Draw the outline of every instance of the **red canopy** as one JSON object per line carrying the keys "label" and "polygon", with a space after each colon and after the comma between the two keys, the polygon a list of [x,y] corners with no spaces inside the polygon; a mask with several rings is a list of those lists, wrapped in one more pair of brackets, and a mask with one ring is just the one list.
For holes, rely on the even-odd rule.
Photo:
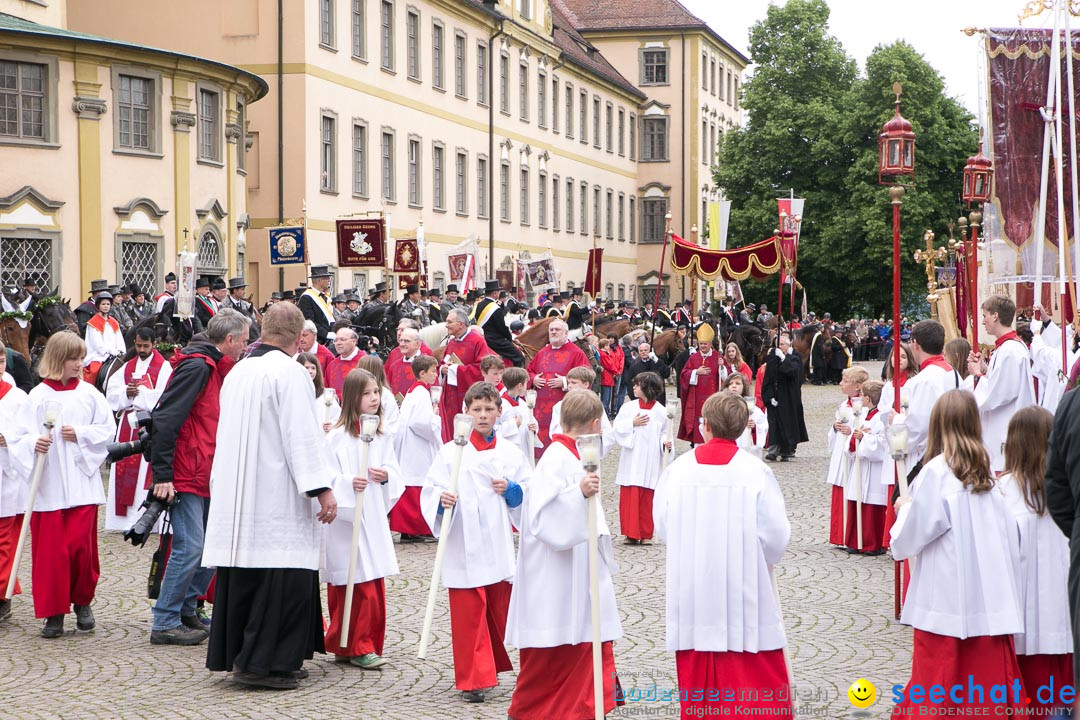
{"label": "red canopy", "polygon": [[721,251],[701,247],[672,233],[673,243],[672,266],[680,273],[691,274],[700,279],[713,280],[720,277],[726,280],[744,280],[748,278],[763,279],[780,270],[782,259],[779,237],[774,236],[750,245],[734,249]]}

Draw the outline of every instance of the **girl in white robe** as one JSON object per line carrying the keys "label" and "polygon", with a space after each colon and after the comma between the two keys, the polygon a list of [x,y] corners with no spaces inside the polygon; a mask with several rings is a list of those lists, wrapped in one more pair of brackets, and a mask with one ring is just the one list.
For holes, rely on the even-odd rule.
{"label": "girl in white robe", "polygon": [[656,401],[663,390],[663,382],[656,373],[644,372],[634,377],[633,388],[636,399],[622,405],[613,424],[615,440],[622,447],[616,479],[620,492],[620,526],[627,544],[638,545],[653,538],[653,497],[663,471],[664,453],[671,453],[672,445],[668,438],[667,426],[669,422],[665,407]]}
{"label": "girl in white robe", "polygon": [[849,444],[854,427],[855,416],[852,407],[852,398],[859,396],[861,384],[870,378],[865,368],[856,366],[844,370],[841,377],[840,390],[846,396],[838,407],[827,437],[830,460],[827,481],[831,486],[831,505],[829,535],[829,544],[843,549],[844,543],[844,487],[852,465],[853,455],[849,450]]}
{"label": "girl in white robe", "polygon": [[[996,487],[1017,524],[1020,537],[1020,594],[1024,618],[1024,631],[1014,636],[1016,650],[1025,688],[1035,707],[1061,706],[1058,689],[1072,677],[1073,661],[1067,583],[1069,564],[1068,540],[1047,512],[1044,472],[1053,416],[1044,408],[1032,406],[1018,411],[1010,420],[1005,448],[1005,474],[997,480]],[[1038,688],[1052,685],[1055,689],[1052,697],[1036,697]]]}
{"label": "girl in white robe", "polygon": [[[342,393],[342,416],[326,438],[330,464],[334,471],[332,490],[340,505],[337,517],[325,531],[325,557],[321,578],[326,581],[330,621],[324,644],[339,660],[370,671],[382,667],[386,661],[381,657],[384,647],[386,616],[384,578],[399,572],[387,515],[403,493],[404,487],[394,450],[392,437],[382,430],[381,388],[374,376],[364,370],[353,370],[346,376]],[[341,639],[357,491],[362,493],[362,521],[347,643],[342,647]],[[361,437],[359,424],[362,413],[380,416],[380,426],[369,446],[366,477],[361,466],[364,441]]]}
{"label": "girl in white robe", "polygon": [[329,432],[340,416],[341,408],[337,398],[337,394],[331,388],[329,392],[325,386],[322,368],[317,355],[310,353],[299,353],[296,357],[297,362],[304,366],[311,378],[314,386],[314,401],[317,417],[324,432]]}
{"label": "girl in white robe", "polygon": [[432,402],[431,389],[438,379],[438,363],[432,356],[420,355],[411,362],[411,369],[415,379],[413,386],[405,392],[400,409],[399,429],[395,439],[395,446],[405,485],[404,493],[391,511],[389,521],[391,531],[400,533],[402,543],[417,542],[432,536],[420,508],[420,495],[424,480],[441,446],[441,422],[438,405]]}
{"label": "girl in white robe", "polygon": [[[862,406],[861,419],[857,423],[850,442],[854,444],[856,460],[852,463],[851,472],[845,492],[847,519],[847,535],[845,539],[848,552],[854,554],[880,555],[884,553],[883,541],[885,529],[886,506],[890,498],[893,476],[890,450],[885,433],[884,416],[878,406],[883,385],[880,381],[868,380],[861,387]],[[859,502],[861,498],[862,544],[859,543]],[[888,477],[884,474],[885,460],[890,460]]]}
{"label": "girl in white robe", "polygon": [[[6,590],[14,559],[14,554],[26,506],[29,476],[20,471],[18,464],[13,461],[12,450],[25,436],[38,434],[30,424],[29,400],[27,394],[11,383],[0,381],[0,623],[11,615],[10,600],[2,600],[2,593]],[[4,345],[0,341],[0,373],[7,363]],[[21,594],[21,589],[17,581],[14,594]]]}
{"label": "girl in white robe", "polygon": [[[9,451],[20,472],[30,477],[37,453],[45,454],[43,472],[31,522],[35,617],[46,619],[41,636],[54,639],[63,633],[64,618],[74,605],[78,629],[86,631],[96,626],[91,606],[100,572],[97,543],[97,506],[106,502],[100,469],[115,432],[115,421],[103,395],[80,379],[86,347],[76,334],[60,332],[50,337],[38,368],[43,381],[29,393],[28,421],[35,429]],[[47,410],[59,408],[55,426],[50,434],[41,434]]]}
{"label": "girl in white robe", "polygon": [[383,430],[389,437],[395,437],[398,431],[400,415],[399,407],[394,394],[387,382],[382,361],[377,355],[369,354],[361,358],[357,364],[357,368],[366,370],[374,376],[379,384],[382,412],[382,424]]}
{"label": "girl in white robe", "polygon": [[[1023,612],[1019,591],[1019,535],[1014,518],[996,492],[982,435],[978,409],[971,393],[956,389],[943,394],[932,409],[923,468],[909,497],[897,499],[897,520],[891,530],[891,550],[896,560],[915,558],[901,621],[914,627],[911,685],[980,686],[985,689],[1022,682],[1014,647],[1013,635],[1023,631]],[[970,703],[966,693],[959,701],[948,695],[936,708],[938,713],[1024,714],[1024,698],[1009,695],[1006,704],[996,706],[987,692]],[[906,692],[899,692],[894,715],[918,715],[920,705]]]}
{"label": "girl in white robe", "polygon": [[729,375],[723,382],[722,389],[729,390],[744,399],[748,406],[749,414],[747,425],[736,441],[739,448],[746,450],[759,459],[762,458],[768,434],[768,422],[766,414],[757,407],[752,395],[747,394],[750,389],[749,383],[741,372],[736,372]]}

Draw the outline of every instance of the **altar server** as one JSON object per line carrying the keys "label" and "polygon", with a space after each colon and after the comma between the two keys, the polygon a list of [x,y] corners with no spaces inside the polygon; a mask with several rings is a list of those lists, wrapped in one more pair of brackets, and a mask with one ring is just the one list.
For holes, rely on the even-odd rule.
{"label": "altar server", "polygon": [[[404,486],[394,451],[393,438],[383,430],[382,389],[375,377],[366,371],[357,369],[346,375],[342,393],[342,413],[335,426],[326,437],[335,496],[339,501],[337,518],[326,528],[324,565],[321,575],[326,582],[330,621],[324,644],[337,660],[368,670],[378,669],[387,662],[382,658],[386,624],[385,578],[399,573],[387,516],[404,491]],[[341,638],[357,492],[363,492],[362,521],[347,644],[342,648]],[[380,422],[369,449],[367,474],[362,474],[360,465],[363,440],[360,433],[361,414],[377,415]]]}
{"label": "altar server", "polygon": [[733,373],[726,378],[723,384],[723,389],[730,391],[742,398],[748,405],[749,412],[747,425],[736,441],[739,448],[748,451],[760,460],[765,449],[768,432],[768,423],[766,415],[754,402],[749,383],[741,371]]}
{"label": "altar server", "polygon": [[505,368],[503,379],[505,388],[500,394],[502,402],[501,413],[496,427],[499,435],[518,447],[527,459],[532,457],[535,448],[539,447],[538,432],[538,425],[524,399],[529,379],[528,373],[523,368]]}
{"label": "altar server", "polygon": [[[474,419],[473,431],[463,450],[456,494],[449,489],[457,447],[452,441],[443,446],[432,464],[421,493],[421,508],[433,534],[447,533],[441,583],[448,588],[455,683],[465,702],[484,702],[486,690],[498,685],[498,673],[513,670],[503,643],[515,564],[512,523],[521,523],[520,508],[530,471],[528,460],[515,445],[496,436],[494,424],[500,413],[500,395],[494,384],[482,382],[474,384],[465,395],[466,413]],[[443,526],[445,508],[454,508],[449,529]]]}
{"label": "altar server", "polygon": [[664,454],[671,453],[672,443],[668,440],[666,408],[656,401],[665,388],[659,374],[646,371],[634,377],[632,382],[635,399],[622,405],[613,423],[615,441],[622,447],[616,479],[619,490],[619,512],[621,529],[626,544],[637,545],[653,538],[653,497],[662,474]]}
{"label": "altar server", "polygon": [[[576,389],[592,391],[592,385],[596,377],[595,372],[588,366],[579,366],[570,369],[566,376],[567,392]],[[605,457],[616,444],[612,421],[608,419],[606,414],[601,418],[602,456]],[[562,399],[551,407],[549,431],[551,435],[562,433],[561,417]]]}
{"label": "altar server", "polygon": [[972,712],[978,707],[1022,715],[1025,696],[1015,699],[1010,692],[1005,705],[995,705],[989,694],[991,686],[1021,684],[1021,675],[1014,648],[1013,636],[1025,629],[1019,590],[1019,535],[1014,518],[995,489],[987,452],[983,445],[979,410],[971,393],[955,389],[942,395],[932,410],[924,466],[910,496],[897,499],[897,520],[891,530],[891,550],[896,559],[915,558],[901,621],[914,627],[912,676],[893,715],[917,715],[919,709],[907,690],[915,685],[980,686],[985,690],[972,698],[948,696],[937,707],[939,713]]}
{"label": "altar server", "polygon": [[[46,619],[41,635],[53,639],[63,634],[65,615],[74,607],[78,630],[89,631],[96,626],[91,607],[100,573],[97,542],[97,506],[106,502],[99,469],[106,458],[106,445],[113,439],[116,423],[103,395],[80,379],[86,350],[84,342],[74,333],[58,332],[49,338],[38,369],[42,382],[29,393],[28,421],[35,430],[9,450],[18,472],[30,477],[36,454],[44,454],[44,468],[31,522],[33,566],[32,574],[35,617]],[[59,404],[58,419],[51,433],[38,435],[46,418],[47,403]]]}
{"label": "altar server", "polygon": [[[893,480],[893,466],[882,414],[878,407],[883,385],[880,381],[869,380],[861,384],[862,412],[847,448],[855,457],[852,463],[845,494],[847,518],[847,535],[844,541],[850,554],[880,555],[884,553],[883,543],[886,506],[890,499]],[[858,530],[858,502],[861,489],[862,541],[860,549]],[[889,467],[889,476],[884,476],[883,469]],[[856,471],[862,478],[857,480]]]}
{"label": "altar server", "polygon": [[405,393],[400,407],[399,426],[395,441],[395,447],[404,482],[404,493],[391,511],[389,521],[391,531],[400,533],[402,543],[417,542],[432,536],[420,508],[420,495],[424,480],[442,444],[439,408],[432,400],[431,388],[438,379],[438,363],[432,355],[417,355],[410,363],[411,371],[416,379],[411,387]]}
{"label": "altar server", "polygon": [[[35,436],[41,430],[30,426],[29,400],[27,394],[9,382],[0,381],[0,594],[7,587],[14,560],[14,554],[26,506],[29,478],[13,460],[12,454],[16,445],[27,435]],[[0,623],[11,616],[11,601],[0,599]],[[0,374],[4,371],[6,364],[5,346],[0,341]],[[21,594],[21,589],[16,582],[15,594]]]}
{"label": "altar server", "polygon": [[[739,688],[741,709],[748,714],[793,715],[787,663],[783,652],[786,642],[783,620],[770,576],[785,551],[791,534],[783,497],[772,471],[760,460],[737,448],[736,439],[744,430],[750,413],[744,400],[729,392],[720,392],[705,400],[701,427],[704,443],[676,459],[666,470],[656,494],[654,512],[658,537],[666,544],[666,590],[667,650],[675,652],[679,688],[689,699],[682,702],[683,718],[722,714],[731,698],[695,698],[694,689]],[[702,552],[703,548],[724,548],[719,552]]]}
{"label": "altar server", "polygon": [[392,438],[397,435],[400,419],[400,410],[393,392],[388,386],[382,360],[377,355],[369,354],[359,360],[356,367],[365,370],[375,377],[379,385],[382,410],[382,423],[385,434]]}
{"label": "altar server", "polygon": [[866,369],[858,366],[844,369],[841,375],[840,389],[844,396],[836,411],[827,436],[830,459],[827,481],[832,487],[829,535],[829,543],[839,548],[844,545],[843,529],[844,497],[844,487],[854,457],[849,448],[849,443],[854,427],[855,416],[852,406],[852,398],[859,396],[861,384],[869,379]]}
{"label": "altar server", "polygon": [[[577,389],[567,394],[562,407],[563,434],[556,435],[536,466],[524,500],[518,561],[511,597],[506,636],[508,644],[520,648],[520,668],[508,715],[516,720],[591,720],[594,715],[587,516],[587,498],[600,492],[600,476],[584,472],[576,446],[577,436],[599,433],[603,407],[597,394]],[[615,709],[617,680],[611,643],[623,636],[611,576],[616,571],[610,533],[600,503],[596,503],[599,556],[599,599],[601,618],[604,713]]]}

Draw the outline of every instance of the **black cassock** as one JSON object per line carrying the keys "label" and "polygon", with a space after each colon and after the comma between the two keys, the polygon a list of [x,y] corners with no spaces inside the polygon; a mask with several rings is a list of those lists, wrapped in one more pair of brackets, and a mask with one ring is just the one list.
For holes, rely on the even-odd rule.
{"label": "black cassock", "polygon": [[[769,424],[770,445],[779,446],[781,453],[793,453],[798,443],[809,441],[804,419],[801,395],[801,387],[803,374],[801,356],[796,352],[791,352],[781,361],[774,351],[770,351],[766,359],[762,388],[762,398],[766,407]],[[774,407],[773,400],[777,400]]]}
{"label": "black cassock", "polygon": [[[1080,657],[1080,554],[1080,391],[1072,390],[1067,393],[1058,408],[1054,421],[1045,473],[1048,510],[1058,526],[1070,540],[1070,567],[1068,583],[1071,621],[1073,629],[1074,659]],[[1080,664],[1074,661],[1074,687],[1080,686]]]}

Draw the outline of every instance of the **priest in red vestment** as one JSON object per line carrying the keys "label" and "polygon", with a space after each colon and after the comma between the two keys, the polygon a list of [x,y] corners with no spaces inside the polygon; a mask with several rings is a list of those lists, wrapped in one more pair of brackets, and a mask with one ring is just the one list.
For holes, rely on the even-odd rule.
{"label": "priest in red vestment", "polygon": [[336,391],[339,402],[341,401],[343,384],[345,379],[349,372],[356,368],[359,361],[366,353],[358,349],[357,345],[359,337],[356,331],[351,328],[341,328],[337,331],[334,342],[339,356],[328,361],[325,376],[325,386],[332,388]]}
{"label": "priest in red vestment", "polygon": [[413,360],[421,355],[433,355],[432,351],[420,338],[418,330],[410,327],[398,327],[398,346],[392,349],[385,363],[385,371],[387,382],[395,397],[403,398],[414,385],[416,381],[411,364]]}
{"label": "priest in red vestment", "polygon": [[[584,352],[574,344],[568,341],[568,326],[563,320],[555,320],[548,325],[549,344],[542,348],[530,362],[527,367],[532,385],[537,391],[536,406],[533,413],[539,427],[539,438],[545,449],[551,441],[549,430],[553,407],[562,400],[567,391],[566,376],[573,367],[589,367],[589,361]],[[537,458],[542,454],[542,449],[537,449]]]}
{"label": "priest in red vestment", "polygon": [[710,326],[704,324],[699,330],[698,352],[691,354],[683,368],[679,379],[682,401],[682,415],[677,438],[696,444],[705,442],[700,432],[698,422],[705,402],[710,396],[718,391],[720,386],[720,366],[722,361],[718,352],[714,350],[712,342],[712,331]]}
{"label": "priest in red vestment", "polygon": [[463,412],[463,403],[466,392],[473,384],[482,380],[480,362],[483,357],[494,354],[487,345],[482,334],[478,332],[469,332],[468,317],[464,310],[454,308],[448,315],[446,323],[449,339],[445,347],[440,368],[443,390],[440,400],[440,411],[442,438],[443,443],[453,440],[453,421],[455,416]]}

